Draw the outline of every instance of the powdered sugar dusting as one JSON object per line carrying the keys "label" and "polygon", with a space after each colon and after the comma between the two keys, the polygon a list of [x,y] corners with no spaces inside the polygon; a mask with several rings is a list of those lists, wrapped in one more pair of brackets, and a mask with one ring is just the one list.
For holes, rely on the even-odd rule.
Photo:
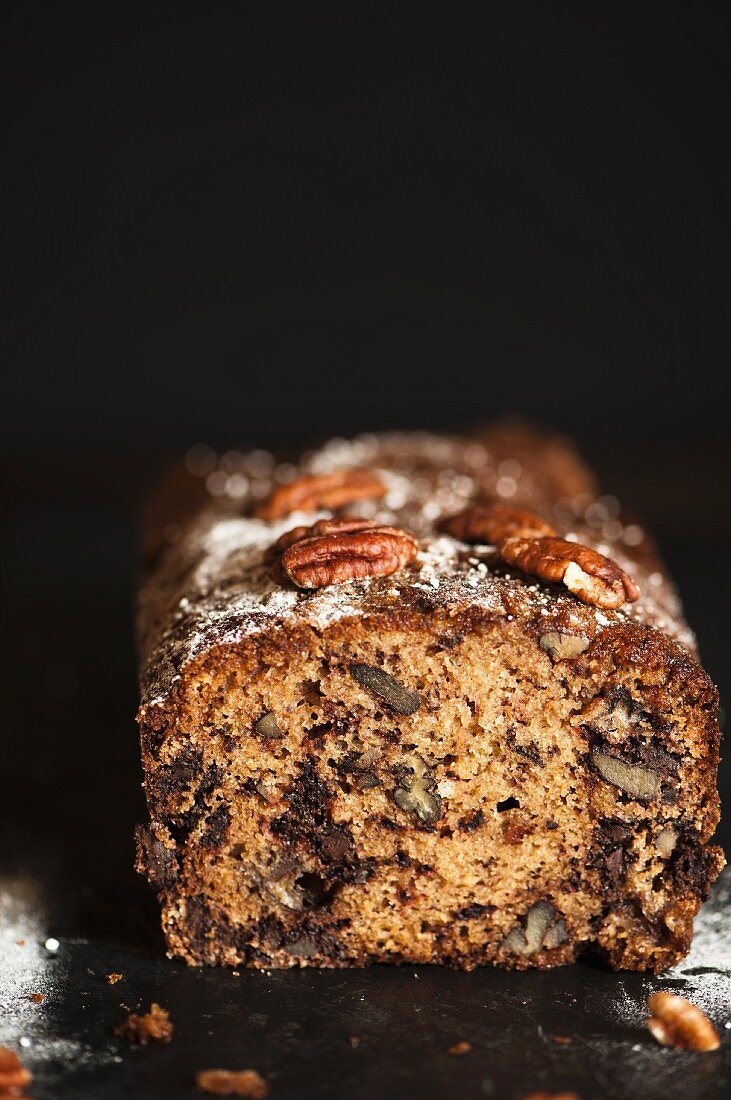
{"label": "powdered sugar dusting", "polygon": [[[265,452],[228,452],[217,460],[208,449],[190,451],[189,464],[208,486],[214,474],[223,474],[208,491],[208,504],[185,528],[171,526],[162,568],[151,572],[140,592],[140,622],[144,662],[143,681],[146,705],[163,703],[186,664],[215,645],[240,642],[250,635],[289,623],[305,623],[318,630],[373,609],[396,611],[410,603],[450,613],[471,608],[498,617],[562,615],[594,636],[630,619],[663,631],[691,650],[695,640],[680,617],[680,605],[670,584],[652,584],[658,562],[644,548],[644,534],[636,524],[626,540],[615,497],[596,497],[586,491],[554,501],[555,486],[542,486],[542,466],[492,451],[489,443],[415,433],[360,436],[353,440],[336,439],[303,457],[299,470],[318,474],[365,466],[377,472],[387,488],[383,500],[356,503],[344,513],[407,528],[419,538],[420,551],[414,564],[394,577],[367,579],[308,592],[276,583],[269,577],[267,551],[280,535],[298,525],[308,525],[330,513],[294,513],[272,524],[250,516],[252,504],[264,497],[274,484],[290,481],[300,472],[291,464],[279,464]],[[615,612],[600,612],[582,605],[557,586],[544,585],[500,564],[494,547],[466,545],[438,531],[439,519],[463,508],[475,497],[498,494],[537,509],[565,533],[607,554],[640,583],[642,599]],[[572,471],[555,475],[572,484],[579,475]]]}

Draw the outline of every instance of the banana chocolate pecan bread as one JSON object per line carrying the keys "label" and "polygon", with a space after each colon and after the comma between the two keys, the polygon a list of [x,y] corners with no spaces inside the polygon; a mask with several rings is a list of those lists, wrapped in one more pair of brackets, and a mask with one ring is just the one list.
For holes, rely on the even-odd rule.
{"label": "banana chocolate pecan bread", "polygon": [[702,668],[671,584],[644,530],[623,518],[615,498],[599,496],[592,477],[567,443],[528,428],[501,426],[471,439],[405,433],[333,441],[292,467],[260,451],[215,458],[200,448],[160,490],[151,509],[138,616],[143,699],[139,714],[149,823],[138,828],[138,863],[159,896],[169,951],[192,964],[360,966],[373,962],[445,963],[466,969],[489,962],[516,968],[557,966],[591,950],[617,968],[663,970],[688,952],[695,914],[724,861],[720,849],[707,845],[718,820],[716,689]]}

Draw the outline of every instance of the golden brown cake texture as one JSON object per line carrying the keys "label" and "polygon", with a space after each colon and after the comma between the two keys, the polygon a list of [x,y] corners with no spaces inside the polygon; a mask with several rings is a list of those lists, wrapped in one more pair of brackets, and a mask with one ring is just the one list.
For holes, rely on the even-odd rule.
{"label": "golden brown cake texture", "polygon": [[193,964],[348,967],[383,962],[549,968],[594,951],[616,968],[663,970],[688,952],[695,914],[724,861],[719,849],[707,845],[718,821],[716,690],[702,667],[672,587],[643,528],[624,519],[615,498],[598,495],[593,478],[564,440],[524,427],[502,425],[468,439],[415,433],[335,440],[291,465],[266,453],[190,454],[191,471],[170,476],[152,504],[139,606],[142,700],[139,716],[149,823],[138,828],[138,864],[158,894],[169,952]]}

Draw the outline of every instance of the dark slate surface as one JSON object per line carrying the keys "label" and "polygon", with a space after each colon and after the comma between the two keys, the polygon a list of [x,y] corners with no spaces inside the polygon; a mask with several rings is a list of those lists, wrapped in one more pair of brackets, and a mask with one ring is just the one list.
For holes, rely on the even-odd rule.
{"label": "dark slate surface", "polygon": [[[731,1072],[731,925],[726,912],[731,895],[731,874],[727,874],[701,918],[692,955],[675,970],[659,978],[613,973],[587,963],[545,973],[515,974],[488,969],[465,974],[430,967],[339,972],[275,972],[192,970],[164,958],[156,943],[135,947],[136,932],[83,938],[62,936],[56,952],[43,946],[45,934],[55,926],[42,918],[43,903],[16,883],[14,911],[5,911],[0,1040],[16,1045],[22,1035],[27,1045],[18,1048],[37,1077],[32,1093],[37,1098],[103,1097],[107,1100],[194,1097],[194,1071],[211,1066],[256,1067],[270,1080],[272,1098],[317,1097],[403,1097],[406,1092],[423,1097],[519,1097],[538,1089],[572,1089],[584,1100],[596,1097],[641,1097],[645,1100],[727,1097]],[[719,1026],[724,1044],[718,1053],[693,1054],[660,1048],[643,1025],[646,997],[656,989],[673,989],[699,1004]],[[112,1034],[112,1027],[127,1015],[121,1005],[146,1010],[153,999],[168,1009],[176,1027],[171,1045],[134,1048]],[[464,1057],[449,1055],[449,1048],[464,1039],[473,1047]],[[117,971],[125,977],[110,987],[104,975]],[[47,994],[41,1005],[28,1002],[31,991]]]}

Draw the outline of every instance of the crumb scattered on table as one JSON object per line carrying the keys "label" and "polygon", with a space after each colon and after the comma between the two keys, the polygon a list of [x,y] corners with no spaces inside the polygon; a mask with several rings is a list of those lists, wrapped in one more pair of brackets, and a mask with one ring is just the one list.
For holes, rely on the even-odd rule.
{"label": "crumb scattered on table", "polygon": [[348,1039],[350,1046],[355,1049],[360,1046],[361,1040],[359,1036],[351,1035]]}
{"label": "crumb scattered on table", "polygon": [[571,1037],[562,1035],[554,1035],[552,1037],[553,1041],[559,1044],[564,1045],[570,1045],[573,1041]]}
{"label": "crumb scattered on table", "polygon": [[578,1094],[571,1092],[552,1093],[544,1091],[539,1091],[523,1097],[522,1100],[579,1100]]}
{"label": "crumb scattered on table", "polygon": [[170,1020],[168,1012],[156,1003],[152,1003],[149,1012],[143,1015],[130,1014],[126,1020],[115,1028],[115,1034],[144,1046],[151,1041],[162,1043],[170,1042],[173,1037],[174,1026]]}
{"label": "crumb scattered on table", "polygon": [[123,975],[120,973],[110,973],[105,976],[108,984],[113,985],[122,979]]}
{"label": "crumb scattered on table", "polygon": [[256,1070],[250,1069],[236,1071],[221,1069],[209,1069],[200,1071],[196,1075],[196,1085],[199,1090],[215,1095],[244,1097],[248,1100],[263,1100],[269,1094],[269,1087],[265,1079]]}
{"label": "crumb scattered on table", "polygon": [[471,1044],[466,1041],[460,1041],[449,1048],[448,1052],[450,1055],[459,1056],[467,1054],[471,1049]]}
{"label": "crumb scattered on table", "polygon": [[685,1050],[700,1051],[714,1051],[720,1047],[720,1039],[712,1023],[698,1007],[681,996],[662,991],[649,996],[647,1005],[650,1015],[646,1022],[651,1033],[659,1044]]}
{"label": "crumb scattered on table", "polygon": [[0,1047],[0,1095],[19,1097],[24,1087],[32,1081],[32,1073],[22,1065],[17,1053],[5,1047]]}

